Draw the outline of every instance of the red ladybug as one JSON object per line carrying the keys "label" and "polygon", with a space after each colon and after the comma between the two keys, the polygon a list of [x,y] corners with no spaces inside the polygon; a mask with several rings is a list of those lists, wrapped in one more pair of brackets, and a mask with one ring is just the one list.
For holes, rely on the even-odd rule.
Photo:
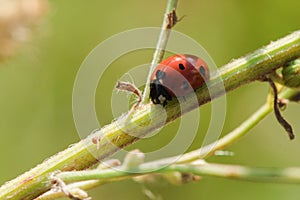
{"label": "red ladybug", "polygon": [[203,60],[198,57],[193,55],[183,54],[178,54],[170,57],[161,62],[155,69],[151,76],[150,89],[150,98],[154,104],[162,104],[164,107],[172,98],[173,97],[181,97],[186,95],[201,87],[209,78],[209,70],[207,64]]}

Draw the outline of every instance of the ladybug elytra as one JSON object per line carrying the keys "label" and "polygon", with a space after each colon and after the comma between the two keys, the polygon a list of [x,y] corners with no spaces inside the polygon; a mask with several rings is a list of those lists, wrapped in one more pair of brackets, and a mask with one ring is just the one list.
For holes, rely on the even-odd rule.
{"label": "ladybug elytra", "polygon": [[198,57],[193,55],[183,54],[178,54],[167,58],[158,65],[153,72],[151,76],[150,89],[150,98],[154,104],[162,104],[164,107],[168,101],[172,100],[172,97],[181,97],[186,95],[201,87],[209,78],[209,70],[207,64],[203,60]]}

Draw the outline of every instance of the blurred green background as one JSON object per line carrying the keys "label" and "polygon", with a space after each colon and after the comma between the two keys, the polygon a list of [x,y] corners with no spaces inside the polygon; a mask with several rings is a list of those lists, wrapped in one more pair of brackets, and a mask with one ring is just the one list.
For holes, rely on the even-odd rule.
{"label": "blurred green background", "polygon": [[[88,53],[98,44],[114,34],[130,29],[139,27],[160,26],[167,1],[108,1],[50,0],[49,11],[39,28],[35,32],[32,40],[26,43],[13,58],[6,60],[0,64],[0,130],[1,134],[0,145],[1,164],[0,169],[0,185],[33,167],[52,155],[79,141],[72,116],[72,90],[77,71]],[[205,47],[219,67],[235,58],[239,57],[300,28],[299,12],[300,0],[225,0],[187,0],[179,2],[177,15],[186,17],[174,28],[193,38]],[[245,137],[228,149],[236,154],[230,157],[213,157],[208,161],[266,167],[300,166],[300,140],[299,105],[291,103],[283,114],[293,126],[297,136],[295,141],[289,141],[287,136],[275,119],[274,115],[270,115],[256,127]],[[299,199],[300,186],[279,184],[255,183],[205,177],[198,182],[177,186],[165,183],[157,186],[146,186],[156,195],[157,199],[224,199],[222,200],[249,199],[277,200],[282,199]],[[227,113],[223,135],[237,126],[259,107],[265,100],[268,90],[268,84],[256,82],[227,94]],[[96,98],[99,121],[103,125],[111,122],[113,118],[109,106],[113,87],[123,73],[135,66],[150,62],[153,51],[132,52],[113,63],[107,75],[106,86],[100,85]],[[88,191],[94,199],[149,199],[144,193],[146,187],[132,181],[122,181]],[[153,143],[162,146],[172,138],[172,132],[179,126],[175,123],[169,126],[155,138],[139,142],[134,146],[144,151],[153,148]],[[204,121],[190,150],[195,149],[201,144],[202,134],[207,127],[204,116],[209,116],[209,105],[200,109]]]}

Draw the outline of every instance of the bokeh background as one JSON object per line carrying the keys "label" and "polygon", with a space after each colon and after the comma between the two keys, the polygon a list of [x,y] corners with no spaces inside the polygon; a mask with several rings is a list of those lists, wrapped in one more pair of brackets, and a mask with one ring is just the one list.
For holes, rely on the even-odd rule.
{"label": "bokeh background", "polygon": [[[0,156],[1,160],[0,171],[0,185],[33,167],[50,156],[66,148],[80,139],[75,129],[72,114],[72,90],[77,71],[88,53],[98,44],[114,34],[134,28],[154,26],[160,27],[167,1],[106,1],[52,0],[43,6],[43,11],[35,16],[37,19],[28,39],[8,57],[3,57],[0,64]],[[205,47],[219,67],[235,58],[239,57],[300,28],[299,12],[300,0],[225,0],[187,0],[179,2],[177,15],[186,17],[174,28],[193,38]],[[259,183],[204,177],[200,181],[179,186],[163,183],[155,185],[142,185],[130,180],[106,185],[89,191],[90,195],[96,199],[151,199],[144,194],[148,190],[152,191],[156,199],[221,199],[225,200],[248,199],[278,200],[283,199],[299,199],[300,186],[294,185]],[[299,166],[300,139],[299,105],[291,103],[283,114],[293,126],[297,136],[295,141],[289,141],[287,136],[272,114],[265,119],[246,136],[228,149],[234,152],[234,156],[216,156],[208,160],[212,162],[229,163],[262,167],[276,167]],[[106,74],[107,80],[100,83],[96,98],[99,121],[103,125],[109,123],[113,120],[110,103],[113,88],[117,80],[128,70],[135,66],[150,62],[153,50],[131,52],[115,61]],[[227,114],[223,132],[225,134],[237,126],[264,103],[268,90],[268,84],[256,82],[231,92],[227,96]],[[139,141],[134,147],[145,151],[153,149],[153,145],[162,146],[172,138],[172,134],[179,125],[175,122],[162,131],[159,135],[144,141]],[[209,105],[200,109],[202,122],[196,139],[188,150],[197,149],[208,126],[210,111]],[[4,10],[5,3],[0,5]]]}

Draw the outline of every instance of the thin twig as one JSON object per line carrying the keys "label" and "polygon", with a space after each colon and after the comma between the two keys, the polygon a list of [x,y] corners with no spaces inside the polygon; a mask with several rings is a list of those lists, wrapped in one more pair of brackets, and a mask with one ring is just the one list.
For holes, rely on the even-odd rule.
{"label": "thin twig", "polygon": [[139,176],[147,174],[162,173],[179,172],[184,173],[193,173],[194,175],[205,176],[211,176],[215,177],[235,179],[239,180],[260,182],[283,183],[300,184],[300,167],[278,168],[263,168],[243,166],[237,165],[221,164],[202,162],[194,162],[196,163],[182,164],[173,164],[166,166],[162,163],[156,163],[155,165],[146,163],[138,167],[134,168],[134,173],[127,171],[118,170],[114,169],[100,170],[94,170],[67,172],[63,172],[57,175],[59,178],[67,182],[78,181],[83,181],[93,179],[101,179],[102,181],[106,181],[115,178],[123,178],[128,179]]}
{"label": "thin twig", "polygon": [[268,81],[273,91],[274,100],[273,103],[274,112],[277,120],[284,129],[285,129],[289,136],[290,140],[294,139],[295,137],[294,133],[293,132],[292,126],[287,122],[281,114],[281,113],[278,106],[278,92],[275,83],[269,78],[267,78]]}
{"label": "thin twig", "polygon": [[[264,104],[260,108],[241,124],[231,132],[227,134],[222,138],[214,142],[203,147],[180,156],[176,156],[168,159],[171,160],[176,160],[177,164],[183,163],[187,163],[191,162],[195,160],[202,159],[206,158],[214,154],[216,151],[224,149],[229,146],[236,142],[245,135],[263,119],[269,114],[273,111],[273,106],[270,105],[268,101]],[[295,90],[287,89],[280,93],[280,98],[286,99],[290,99],[295,98],[293,97],[299,93]],[[169,162],[165,158],[154,162],[163,162],[161,161]]]}
{"label": "thin twig", "polygon": [[160,33],[156,47],[150,67],[149,71],[148,76],[144,90],[142,99],[142,103],[145,103],[149,101],[150,85],[150,79],[151,75],[158,63],[162,61],[168,41],[171,31],[172,28],[174,27],[178,20],[176,14],[176,9],[178,0],[169,0],[167,4],[167,6]]}

